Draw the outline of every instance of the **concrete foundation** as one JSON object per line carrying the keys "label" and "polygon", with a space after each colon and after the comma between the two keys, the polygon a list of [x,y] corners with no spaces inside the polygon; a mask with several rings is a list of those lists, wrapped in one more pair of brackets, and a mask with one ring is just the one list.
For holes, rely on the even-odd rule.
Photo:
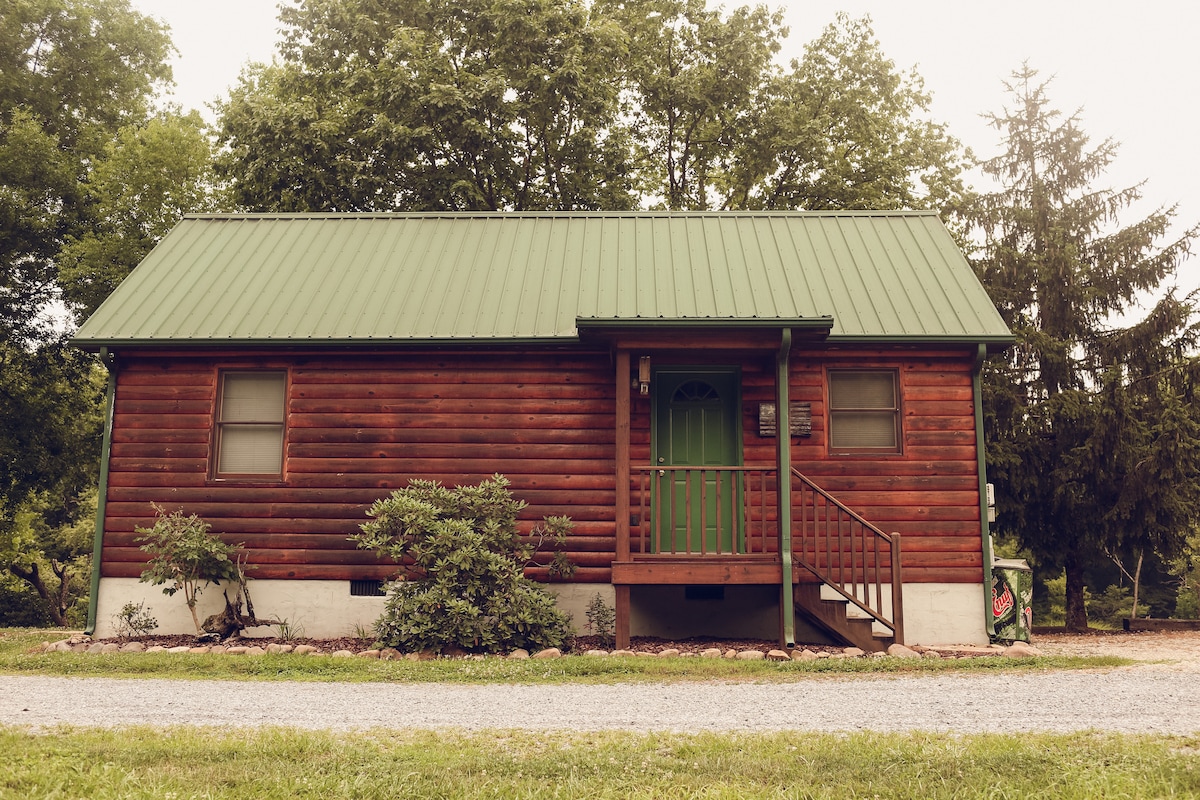
{"label": "concrete foundation", "polygon": [[[777,639],[779,632],[779,589],[773,586],[732,585],[723,587],[639,586],[631,587],[631,635],[676,639],[700,637]],[[280,580],[252,580],[250,588],[259,617],[285,620],[296,636],[318,638],[339,638],[371,630],[384,608],[384,597],[351,596],[348,581]],[[904,591],[906,639],[907,644],[986,644],[983,586],[970,584],[906,584]],[[193,633],[193,622],[180,593],[168,598],[159,588],[135,579],[105,578],[100,581],[96,631],[98,638],[116,635],[115,618],[126,602],[142,602],[159,623],[156,634]],[[579,633],[586,634],[586,606],[598,592],[609,607],[615,605],[615,592],[611,584],[565,584],[546,584]],[[197,613],[201,621],[224,608],[221,589],[210,586],[200,595]],[[796,629],[797,643],[829,644],[829,638],[797,614]],[[271,637],[280,635],[277,625],[247,630],[246,637]]]}

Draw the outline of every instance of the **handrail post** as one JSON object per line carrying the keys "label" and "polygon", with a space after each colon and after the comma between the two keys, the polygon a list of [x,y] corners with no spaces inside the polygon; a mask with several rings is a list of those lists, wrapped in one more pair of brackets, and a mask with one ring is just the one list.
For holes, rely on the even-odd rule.
{"label": "handrail post", "polygon": [[901,570],[901,538],[899,532],[891,532],[891,577],[892,599],[893,634],[894,643],[904,644],[903,585]]}

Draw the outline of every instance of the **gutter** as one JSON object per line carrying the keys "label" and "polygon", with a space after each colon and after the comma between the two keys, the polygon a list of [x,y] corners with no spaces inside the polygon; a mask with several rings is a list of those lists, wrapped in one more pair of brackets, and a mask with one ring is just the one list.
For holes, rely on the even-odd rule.
{"label": "gutter", "polygon": [[796,647],[792,551],[791,486],[791,458],[789,358],[792,341],[792,329],[785,327],[782,331],[781,343],[777,358],[777,390],[776,423],[778,462],[778,521],[780,537],[782,642],[786,650]]}
{"label": "gutter", "polygon": [[982,556],[985,615],[985,629],[990,639],[995,637],[995,623],[991,599],[993,553],[988,516],[986,464],[986,454],[983,429],[982,383],[981,374],[987,354],[987,345],[980,343],[977,348],[977,352],[972,367],[972,379],[976,437],[979,502],[981,518],[980,526],[982,546]]}
{"label": "gutter", "polygon": [[103,346],[100,350],[100,358],[108,373],[106,396],[106,412],[100,469],[96,520],[92,556],[87,624],[84,633],[90,636],[94,633],[97,622],[97,611],[106,510],[107,494],[113,425],[116,379],[116,357]]}

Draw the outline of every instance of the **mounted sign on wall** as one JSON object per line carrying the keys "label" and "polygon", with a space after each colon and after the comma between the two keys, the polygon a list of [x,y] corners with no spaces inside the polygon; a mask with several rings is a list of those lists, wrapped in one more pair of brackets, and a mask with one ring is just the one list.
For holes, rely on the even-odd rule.
{"label": "mounted sign on wall", "polygon": [[[789,403],[789,432],[791,436],[797,436],[806,437],[811,436],[811,403],[797,401]],[[775,403],[759,403],[759,436],[764,437],[773,437],[777,435],[777,416]]]}

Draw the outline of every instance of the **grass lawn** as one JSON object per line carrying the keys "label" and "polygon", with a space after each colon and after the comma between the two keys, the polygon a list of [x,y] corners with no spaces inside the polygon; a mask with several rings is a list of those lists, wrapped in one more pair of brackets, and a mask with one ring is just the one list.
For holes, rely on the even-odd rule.
{"label": "grass lawn", "polygon": [[0,727],[1,798],[391,798],[862,798],[1139,798],[1200,796],[1200,737],[1157,737],[1091,734],[953,736],[925,734],[818,734],[782,733],[758,735],[593,733],[581,734],[382,732],[339,734],[273,729],[246,731],[192,729],[55,730],[39,733]]}
{"label": "grass lawn", "polygon": [[29,653],[30,649],[44,641],[61,637],[57,631],[0,629],[0,673],[134,678],[141,677],[189,679],[486,683],[645,682],[708,680],[798,681],[823,675],[1019,671],[1111,667],[1133,663],[1117,657],[1041,657],[1023,660],[992,657],[962,660],[940,659],[828,659],[806,662],[733,661],[724,659],[567,657],[545,661],[518,661],[492,657],[481,661],[445,659],[420,662],[337,659],[326,656],[271,655],[251,656],[167,654],[137,654]]}

